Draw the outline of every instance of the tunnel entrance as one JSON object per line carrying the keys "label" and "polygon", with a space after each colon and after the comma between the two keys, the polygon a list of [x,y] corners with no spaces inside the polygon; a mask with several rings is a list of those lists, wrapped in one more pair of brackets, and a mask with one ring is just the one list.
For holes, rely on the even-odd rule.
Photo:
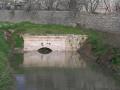
{"label": "tunnel entrance", "polygon": [[39,53],[44,54],[48,54],[52,52],[53,51],[49,48],[45,47],[41,48],[38,50]]}

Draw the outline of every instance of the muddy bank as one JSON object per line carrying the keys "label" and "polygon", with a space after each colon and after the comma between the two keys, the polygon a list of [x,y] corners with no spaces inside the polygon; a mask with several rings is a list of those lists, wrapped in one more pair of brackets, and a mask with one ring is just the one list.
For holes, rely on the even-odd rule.
{"label": "muddy bank", "polygon": [[[120,61],[119,63],[120,59],[120,48],[118,46],[120,45],[116,44],[120,42],[120,39],[119,42],[114,41],[116,40],[109,42],[111,43],[108,43],[109,37],[106,36],[106,40],[105,40],[108,46],[105,52],[104,52],[100,54],[96,54],[96,52],[94,52],[94,48],[89,42],[89,41],[85,43],[85,45],[77,51],[79,52],[79,53],[88,58],[92,58],[91,60],[93,61],[90,61],[99,65],[104,69],[105,68],[112,73],[113,73],[113,76],[115,73],[115,77],[120,80],[119,76],[120,77],[119,73],[120,75]],[[118,37],[116,36],[114,37],[117,37],[118,40],[119,35]],[[112,36],[112,35],[113,34],[109,35]],[[112,44],[113,42],[114,44],[114,45]],[[117,43],[114,43],[115,42]]]}

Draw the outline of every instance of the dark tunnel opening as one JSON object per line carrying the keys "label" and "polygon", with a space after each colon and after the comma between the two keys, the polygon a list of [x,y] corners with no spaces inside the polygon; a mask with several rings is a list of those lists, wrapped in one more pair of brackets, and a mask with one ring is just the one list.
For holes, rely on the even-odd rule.
{"label": "dark tunnel opening", "polygon": [[38,50],[39,53],[44,54],[48,54],[52,52],[53,51],[49,48],[45,47],[41,48]]}

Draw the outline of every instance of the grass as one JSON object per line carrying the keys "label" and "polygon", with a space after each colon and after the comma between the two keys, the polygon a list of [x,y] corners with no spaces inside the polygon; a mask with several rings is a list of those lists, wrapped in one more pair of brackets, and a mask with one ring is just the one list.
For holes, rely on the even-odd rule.
{"label": "grass", "polygon": [[0,32],[0,90],[9,90],[13,82],[12,81],[11,76],[12,78],[11,74],[8,63],[8,55],[10,48],[9,50],[9,46],[4,38],[3,34],[4,33]]}
{"label": "grass", "polygon": [[[28,22],[14,23],[4,22],[0,22],[0,74],[0,90],[8,90],[9,85],[11,85],[11,79],[10,72],[7,66],[6,67],[8,60],[8,53],[10,53],[10,51],[11,45],[12,43],[13,45],[11,46],[17,47],[23,47],[23,40],[21,36],[20,38],[20,34],[28,33],[30,34],[41,35],[54,34],[58,35],[59,34],[81,34],[88,35],[89,38],[88,41],[92,46],[92,50],[93,50],[95,56],[99,56],[104,54],[104,53],[108,51],[109,47],[109,45],[105,44],[104,39],[103,33],[102,32],[98,32],[91,29],[87,29],[78,27],[74,27],[61,25],[50,25],[40,24],[36,24]],[[112,64],[119,66],[120,66],[120,54],[119,49],[113,48],[112,48],[114,52],[114,56],[112,60]],[[11,42],[10,40],[9,44],[4,38],[4,36],[3,32],[9,30],[15,31],[12,34]]]}
{"label": "grass", "polygon": [[20,48],[24,47],[23,46],[23,38],[18,34],[20,33],[14,32],[12,35],[11,40],[11,44],[13,44],[13,47]]}
{"label": "grass", "polygon": [[113,52],[113,57],[112,61],[113,65],[117,68],[116,69],[120,70],[120,48],[113,48],[114,54]]}

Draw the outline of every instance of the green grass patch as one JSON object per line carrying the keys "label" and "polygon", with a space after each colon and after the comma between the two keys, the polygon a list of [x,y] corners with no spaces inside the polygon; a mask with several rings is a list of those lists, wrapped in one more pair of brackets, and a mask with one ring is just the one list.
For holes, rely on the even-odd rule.
{"label": "green grass patch", "polygon": [[24,43],[23,39],[18,32],[14,32],[12,35],[11,40],[11,45],[12,43],[14,47],[18,48],[22,48],[23,46],[23,41]]}
{"label": "green grass patch", "polygon": [[12,78],[10,70],[8,63],[8,57],[10,49],[9,50],[9,45],[6,41],[4,37],[4,36],[3,32],[0,32],[0,90],[9,90],[11,86],[13,83],[12,79],[11,76]]}

